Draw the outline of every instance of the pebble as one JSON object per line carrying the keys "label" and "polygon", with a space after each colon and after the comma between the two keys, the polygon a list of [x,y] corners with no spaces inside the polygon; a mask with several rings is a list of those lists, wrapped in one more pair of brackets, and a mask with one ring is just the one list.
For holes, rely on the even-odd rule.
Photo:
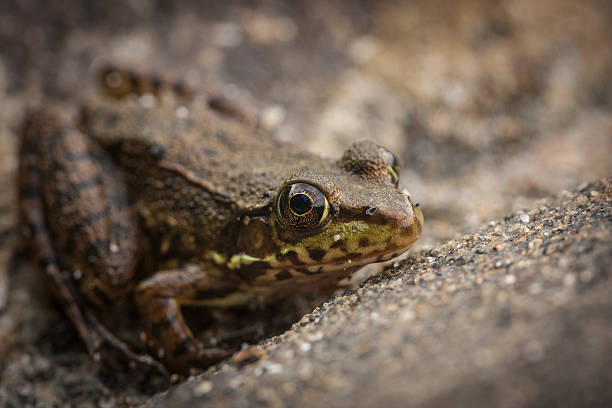
{"label": "pebble", "polygon": [[515,281],[517,280],[515,275],[506,275],[504,278],[504,283],[507,285],[512,285],[517,282]]}
{"label": "pebble", "polygon": [[305,342],[303,342],[299,344],[300,351],[305,352],[306,352],[310,351],[312,347],[311,343]]}
{"label": "pebble", "polygon": [[217,23],[212,25],[211,35],[211,39],[213,43],[218,47],[223,48],[231,48],[239,46],[243,40],[243,33],[241,28],[238,24],[225,22],[223,23]]}
{"label": "pebble", "polygon": [[175,111],[177,116],[178,117],[182,119],[186,118],[189,114],[189,110],[187,107],[180,105],[182,106],[178,106]]}
{"label": "pebble", "polygon": [[213,389],[213,383],[210,381],[205,381],[207,380],[200,382],[201,383],[194,387],[193,391],[193,395],[197,397],[200,396],[204,395],[211,392]]}
{"label": "pebble", "polygon": [[569,273],[564,276],[563,281],[564,286],[573,286],[576,281],[576,275],[572,273]]}
{"label": "pebble", "polygon": [[413,321],[416,316],[415,312],[411,309],[405,309],[401,312],[400,317],[400,319],[403,321]]}
{"label": "pebble", "polygon": [[140,105],[148,109],[152,108],[155,104],[156,101],[154,96],[151,94],[146,93],[140,96],[138,100],[139,100]]}

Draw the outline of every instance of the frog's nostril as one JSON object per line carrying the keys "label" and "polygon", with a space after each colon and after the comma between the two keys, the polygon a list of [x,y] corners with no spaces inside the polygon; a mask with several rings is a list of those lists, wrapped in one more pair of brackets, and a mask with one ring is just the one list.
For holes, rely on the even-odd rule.
{"label": "frog's nostril", "polygon": [[378,208],[373,206],[370,206],[366,207],[365,211],[364,211],[367,216],[371,216],[377,213],[378,212]]}

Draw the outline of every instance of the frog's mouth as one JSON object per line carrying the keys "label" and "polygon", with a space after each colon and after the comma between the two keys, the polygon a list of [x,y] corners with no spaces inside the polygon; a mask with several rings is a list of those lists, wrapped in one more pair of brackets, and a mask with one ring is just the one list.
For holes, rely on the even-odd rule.
{"label": "frog's mouth", "polygon": [[290,266],[286,269],[295,274],[302,275],[315,275],[323,273],[333,272],[343,270],[347,270],[373,263],[383,262],[394,258],[400,255],[409,248],[405,248],[392,252],[387,251],[370,253],[362,255],[355,253],[350,256],[338,257],[327,263],[312,264],[301,267]]}
{"label": "frog's mouth", "polygon": [[328,269],[342,267],[346,264],[353,266],[388,260],[406,251],[417,239],[421,233],[423,221],[422,215],[418,207],[413,207],[413,212],[398,215],[395,211],[392,216],[385,216],[380,223],[369,223],[362,220],[352,220],[335,225],[319,234],[305,239],[296,244],[283,247],[275,257],[281,267],[305,266],[315,269],[322,267]]}
{"label": "frog's mouth", "polygon": [[304,239],[296,243],[284,245],[278,252],[259,259],[245,254],[234,255],[227,264],[229,268],[237,271],[246,280],[259,282],[282,281],[292,279],[306,280],[311,276],[318,276],[332,273],[336,276],[347,275],[359,267],[367,264],[386,261],[395,257],[406,251],[419,236],[422,228],[422,217],[418,208],[413,217],[405,222],[396,223],[370,224],[359,220],[351,221],[336,225],[318,234]]}
{"label": "frog's mouth", "polygon": [[403,248],[392,252],[384,251],[372,252],[364,255],[355,253],[350,256],[337,257],[327,262],[314,263],[301,265],[290,263],[288,264],[284,263],[273,266],[269,264],[265,265],[260,262],[254,262],[250,264],[244,264],[240,270],[240,275],[254,283],[259,283],[267,286],[276,282],[281,283],[284,281],[297,281],[305,283],[325,279],[333,278],[337,280],[344,278],[357,269],[368,264],[387,261],[405,252],[408,248]]}

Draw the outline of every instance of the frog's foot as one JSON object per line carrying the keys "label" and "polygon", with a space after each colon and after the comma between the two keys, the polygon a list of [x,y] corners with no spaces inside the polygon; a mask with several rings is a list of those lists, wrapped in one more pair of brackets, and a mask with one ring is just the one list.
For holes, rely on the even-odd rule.
{"label": "frog's foot", "polygon": [[181,304],[190,304],[195,305],[204,298],[208,300],[225,297],[236,290],[236,286],[225,282],[220,282],[211,278],[202,270],[195,266],[180,270],[160,271],[138,285],[135,296],[148,341],[170,370],[177,373],[188,374],[191,367],[204,368],[230,356],[233,352],[229,350],[217,348],[209,348],[196,341],[190,329],[187,325],[180,309]]}
{"label": "frog's foot", "polygon": [[232,356],[235,352],[235,350],[231,350],[204,346],[201,342],[196,342],[193,347],[176,356],[172,361],[167,360],[167,363],[170,369],[183,374],[193,374],[197,373],[197,368],[205,368],[217,363]]}
{"label": "frog's foot", "polygon": [[212,339],[211,340],[211,344],[221,344],[252,337],[260,337],[263,333],[263,328],[259,325],[252,325],[243,328],[224,332],[219,334]]}
{"label": "frog's foot", "polygon": [[98,75],[101,87],[106,96],[117,99],[121,99],[131,95],[141,96],[146,94],[159,97],[163,94],[171,94],[180,100],[190,101],[194,96],[194,91],[186,85],[183,81],[177,80],[172,81],[155,74],[144,74],[128,69],[124,69],[110,65],[102,67],[98,72]]}
{"label": "frog's foot", "polygon": [[148,354],[138,354],[132,351],[128,345],[124,341],[120,339],[111,332],[102,324],[99,321],[91,311],[85,309],[84,315],[87,320],[87,327],[91,337],[95,339],[93,345],[94,348],[89,350],[90,355],[94,361],[99,359],[99,350],[103,344],[107,344],[119,352],[128,359],[136,363],[151,367],[156,370],[165,377],[169,379],[169,373],[161,363]]}
{"label": "frog's foot", "polygon": [[98,74],[102,90],[109,98],[122,99],[130,95],[135,95],[139,96],[150,95],[162,100],[168,96],[180,103],[190,102],[197,97],[204,99],[206,104],[213,110],[227,117],[249,124],[256,125],[256,120],[239,106],[220,94],[199,89],[193,89],[180,80],[170,80],[155,74],[144,74],[127,69],[123,69],[109,65],[102,68]]}

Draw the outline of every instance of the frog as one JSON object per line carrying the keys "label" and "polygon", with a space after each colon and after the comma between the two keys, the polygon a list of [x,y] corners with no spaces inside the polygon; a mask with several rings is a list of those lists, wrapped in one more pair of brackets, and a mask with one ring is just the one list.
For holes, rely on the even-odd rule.
{"label": "frog", "polygon": [[[122,351],[129,358],[170,373],[184,374],[212,365],[231,355],[231,351],[203,344],[196,337],[183,315],[182,307],[223,308],[274,301],[325,288],[334,288],[363,265],[390,260],[405,252],[421,235],[424,223],[422,212],[406,190],[399,187],[400,161],[391,151],[368,140],[352,143],[337,160],[324,157],[278,139],[255,119],[222,98],[189,89],[183,83],[116,67],[102,68],[99,77],[104,96],[85,101],[73,116],[50,105],[27,114],[21,132],[18,174],[20,220],[40,269],[92,357],[105,342]],[[129,301],[137,309],[145,341],[152,353],[137,353],[99,320],[100,314],[117,301]]]}

